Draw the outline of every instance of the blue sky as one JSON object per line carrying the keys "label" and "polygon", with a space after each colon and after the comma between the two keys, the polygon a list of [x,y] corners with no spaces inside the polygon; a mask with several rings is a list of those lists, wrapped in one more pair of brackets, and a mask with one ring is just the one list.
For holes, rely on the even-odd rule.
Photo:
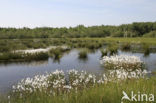
{"label": "blue sky", "polygon": [[62,27],[67,26],[65,27],[80,25],[78,24],[82,24],[86,26],[99,25],[116,25],[135,22],[150,21],[156,21],[156,0],[0,0],[0,27],[29,27],[33,28],[34,27],[41,27],[45,26],[54,27]]}

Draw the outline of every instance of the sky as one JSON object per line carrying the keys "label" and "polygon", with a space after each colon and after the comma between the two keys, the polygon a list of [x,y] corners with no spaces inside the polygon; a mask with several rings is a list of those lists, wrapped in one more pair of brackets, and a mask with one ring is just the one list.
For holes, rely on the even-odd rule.
{"label": "sky", "polygon": [[88,26],[99,25],[117,25],[130,23],[135,22],[155,22],[156,20],[156,0],[0,0],[0,27],[14,27],[18,28],[23,27],[28,27],[32,28],[37,27],[73,27],[81,24],[82,25]]}

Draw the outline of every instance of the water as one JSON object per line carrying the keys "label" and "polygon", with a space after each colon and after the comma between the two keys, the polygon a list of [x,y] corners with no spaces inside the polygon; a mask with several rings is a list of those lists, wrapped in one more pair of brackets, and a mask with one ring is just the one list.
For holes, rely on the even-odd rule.
{"label": "water", "polygon": [[[66,71],[70,69],[84,70],[90,72],[90,73],[94,73],[96,74],[104,72],[104,68],[100,65],[99,61],[101,57],[101,55],[100,50],[98,50],[94,53],[90,53],[88,54],[88,58],[85,60],[80,60],[78,57],[78,52],[80,52],[76,49],[73,49],[75,50],[71,50],[68,54],[65,54],[60,60],[60,62],[52,61],[54,60],[50,58],[46,61],[41,61],[26,63],[14,63],[4,64],[0,64],[0,93],[5,93],[11,89],[12,85],[16,84],[19,81],[23,78],[29,77],[33,77],[35,75],[39,74],[43,74],[47,72],[51,72],[57,70],[55,69],[60,69]],[[139,56],[146,64],[148,68],[148,70],[153,71],[155,71],[156,69],[156,53],[151,53],[149,56],[145,57],[144,58],[144,54],[140,53],[136,53],[124,52],[119,51],[119,55],[122,54]]]}

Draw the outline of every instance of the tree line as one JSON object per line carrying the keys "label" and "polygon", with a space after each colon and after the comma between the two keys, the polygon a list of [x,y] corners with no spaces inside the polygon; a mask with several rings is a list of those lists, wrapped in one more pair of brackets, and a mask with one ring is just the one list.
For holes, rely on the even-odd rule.
{"label": "tree line", "polygon": [[0,39],[16,39],[33,38],[65,38],[63,37],[72,38],[89,37],[156,37],[156,22],[135,22],[131,24],[124,24],[117,26],[106,25],[96,26],[85,27],[84,25],[79,25],[75,27],[71,27],[67,28],[65,27],[60,28],[44,27],[32,28],[34,29],[23,27],[25,28],[0,28]]}

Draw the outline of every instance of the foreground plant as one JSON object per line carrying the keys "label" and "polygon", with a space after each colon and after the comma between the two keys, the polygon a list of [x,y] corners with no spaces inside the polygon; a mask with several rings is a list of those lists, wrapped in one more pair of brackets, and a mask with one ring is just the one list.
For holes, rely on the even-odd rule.
{"label": "foreground plant", "polygon": [[13,92],[16,93],[20,93],[21,95],[26,94],[30,94],[36,92],[44,92],[50,95],[54,95],[68,92],[72,90],[76,91],[80,89],[81,90],[85,88],[89,88],[94,86],[97,84],[101,84],[109,82],[114,82],[122,80],[130,79],[135,78],[133,79],[144,78],[147,73],[148,73],[146,70],[142,71],[141,69],[139,70],[134,71],[130,72],[123,69],[119,69],[121,70],[111,70],[106,73],[102,74],[102,76],[100,76],[96,77],[94,74],[90,74],[84,71],[69,70],[66,76],[63,71],[61,71],[55,70],[57,71],[44,75],[37,75],[33,78],[29,78],[23,79],[16,85],[13,86]]}
{"label": "foreground plant", "polygon": [[[9,95],[7,100],[1,99],[0,98],[0,102],[5,103],[121,103],[122,93],[124,90],[129,96],[132,90],[135,93],[150,93],[156,95],[156,90],[155,86],[156,84],[156,80],[153,76],[153,78],[147,78],[144,76],[148,73],[145,71],[128,72],[125,70],[110,70],[110,72],[99,77],[95,77],[95,75],[91,74],[86,73],[88,72],[83,71],[69,70],[66,77],[64,72],[56,70],[56,71],[46,75],[39,75],[32,78],[21,80],[23,81],[15,86],[14,87],[14,91],[10,96]],[[129,103],[129,101],[124,101],[124,103]],[[127,77],[127,79],[122,77],[123,76]],[[116,79],[112,79],[115,78],[116,76]],[[86,86],[83,88],[81,87]]]}

